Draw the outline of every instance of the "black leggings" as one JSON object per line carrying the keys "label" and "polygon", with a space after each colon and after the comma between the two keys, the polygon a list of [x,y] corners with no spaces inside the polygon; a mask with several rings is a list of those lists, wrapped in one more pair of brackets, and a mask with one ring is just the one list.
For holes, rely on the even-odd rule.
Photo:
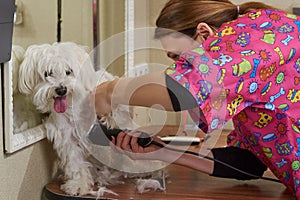
{"label": "black leggings", "polygon": [[[214,168],[213,172],[211,176],[226,178],[231,178],[241,180],[259,179],[267,169],[267,167],[256,157],[249,151],[247,150],[235,147],[226,147],[224,148],[215,148],[211,150],[214,158],[215,159],[222,162],[214,161]],[[240,170],[244,172],[238,171],[221,163],[224,163]]]}

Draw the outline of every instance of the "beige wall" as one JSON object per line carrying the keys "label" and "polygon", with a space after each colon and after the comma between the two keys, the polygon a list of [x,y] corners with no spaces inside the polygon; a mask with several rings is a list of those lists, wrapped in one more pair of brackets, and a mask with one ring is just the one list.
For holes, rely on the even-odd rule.
{"label": "beige wall", "polygon": [[37,1],[31,0],[16,0],[18,6],[20,7],[22,15],[22,22],[14,27],[13,40],[13,44],[19,45],[25,48],[30,45],[33,44],[48,43],[52,43],[56,41],[56,5],[54,1],[48,0]]}
{"label": "beige wall", "polygon": [[[57,8],[56,1],[50,0],[17,0],[16,2],[22,5],[23,22],[20,24],[14,26],[13,44],[21,45],[25,48],[32,44],[53,43],[57,41],[57,35],[56,31],[57,27]],[[72,41],[82,45],[86,45],[92,48],[92,5],[91,1],[77,0],[62,0],[62,12],[61,37],[61,41]]]}
{"label": "beige wall", "polygon": [[[12,155],[5,155],[1,151],[0,158],[0,189],[0,199],[7,200],[15,200],[28,199],[37,200],[41,199],[43,187],[50,181],[52,165],[54,156],[51,146],[46,140],[40,142],[16,153]],[[3,136],[1,133],[0,141],[3,141]],[[0,148],[3,149],[2,142],[0,144]]]}
{"label": "beige wall", "polygon": [[[76,43],[90,47],[91,51],[93,47],[93,40],[92,36],[93,32],[92,9],[92,1],[82,0],[62,0],[62,41],[72,41]],[[52,0],[51,2],[57,2]],[[41,0],[44,1],[46,0]]]}
{"label": "beige wall", "polygon": [[[41,200],[43,187],[51,180],[52,167],[55,156],[52,146],[46,139],[42,141],[30,146],[11,155],[4,154],[3,139],[2,120],[0,120],[0,181],[0,200]],[[32,44],[51,43],[56,42],[56,1],[50,0],[21,0],[22,5],[23,22],[14,27],[13,44],[21,45],[25,48]],[[92,17],[91,13],[92,7],[92,1],[80,0],[63,0],[62,11],[63,16],[62,29],[62,41],[71,41],[92,47]],[[0,111],[2,117],[2,105]]]}
{"label": "beige wall", "polygon": [[[99,14],[100,20],[99,18],[100,48],[100,66],[110,72],[118,76],[123,76],[125,72],[124,69],[124,54],[118,56],[114,56],[116,51],[120,51],[124,52],[125,46],[124,47],[125,39],[124,33],[125,27],[125,22],[124,18],[125,14],[125,7],[124,9],[125,1],[123,0],[99,0],[100,4],[99,5]],[[109,43],[108,48],[104,48],[103,44]],[[106,59],[113,57],[112,61]],[[115,36],[117,38],[111,38]]]}

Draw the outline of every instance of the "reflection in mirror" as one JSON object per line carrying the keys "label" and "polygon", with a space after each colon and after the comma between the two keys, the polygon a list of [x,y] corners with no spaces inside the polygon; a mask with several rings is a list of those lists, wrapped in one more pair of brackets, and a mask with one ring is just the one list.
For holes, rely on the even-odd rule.
{"label": "reflection in mirror", "polygon": [[16,134],[20,133],[28,129],[29,129],[33,128],[39,124],[41,124],[41,116],[38,112],[35,107],[32,103],[28,96],[23,95],[19,92],[18,87],[18,75],[19,65],[20,65],[23,58],[24,53],[24,49],[20,46],[14,45],[12,48],[12,57],[10,63],[9,61],[9,66],[12,70],[12,79],[13,101],[13,133]]}
{"label": "reflection in mirror", "polygon": [[45,138],[45,131],[42,125],[41,126],[42,120],[41,114],[37,111],[32,103],[30,98],[20,93],[18,89],[18,71],[24,55],[24,50],[21,46],[13,45],[12,49],[11,60],[5,64],[3,70],[4,76],[4,87],[5,111],[4,109],[5,117],[4,129],[5,135],[5,149],[7,153],[12,153],[20,149],[44,138]]}
{"label": "reflection in mirror", "polygon": [[24,53],[24,49],[20,46],[14,45],[12,48],[12,57],[10,62],[9,63],[9,68],[11,68],[12,72],[12,79],[13,101],[13,133],[16,134],[21,133],[26,130],[29,129],[33,128],[39,124],[41,124],[41,116],[38,112],[35,107],[32,103],[29,97],[24,95],[19,92],[18,87],[18,77],[19,65],[20,65],[23,58]]}

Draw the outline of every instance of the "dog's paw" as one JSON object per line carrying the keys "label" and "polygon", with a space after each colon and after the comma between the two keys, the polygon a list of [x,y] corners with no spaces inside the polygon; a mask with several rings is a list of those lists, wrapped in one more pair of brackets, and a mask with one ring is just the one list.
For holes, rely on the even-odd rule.
{"label": "dog's paw", "polygon": [[90,184],[84,181],[80,180],[68,180],[65,184],[61,185],[60,189],[66,193],[66,194],[74,196],[82,195],[86,195],[86,194],[90,193],[90,192],[93,188],[94,187]]}

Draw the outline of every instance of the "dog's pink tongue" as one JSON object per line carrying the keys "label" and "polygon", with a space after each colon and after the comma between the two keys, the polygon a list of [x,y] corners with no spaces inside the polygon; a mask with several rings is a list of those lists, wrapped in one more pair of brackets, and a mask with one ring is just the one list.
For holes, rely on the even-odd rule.
{"label": "dog's pink tongue", "polygon": [[55,97],[54,100],[54,108],[57,113],[64,113],[66,111],[67,107],[67,105],[66,96],[62,96],[64,97]]}

